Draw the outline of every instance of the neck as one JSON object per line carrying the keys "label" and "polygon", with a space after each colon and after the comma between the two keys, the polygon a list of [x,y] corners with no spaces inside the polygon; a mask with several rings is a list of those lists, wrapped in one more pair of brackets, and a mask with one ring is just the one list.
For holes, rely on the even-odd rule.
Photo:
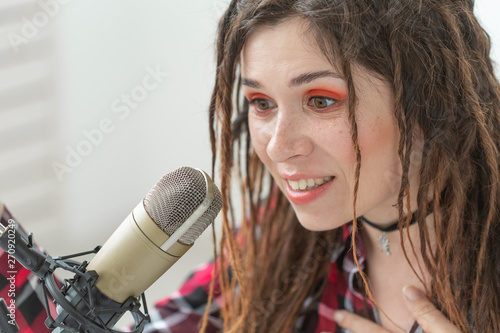
{"label": "neck", "polygon": [[[408,329],[414,324],[414,319],[405,306],[401,291],[404,286],[410,284],[423,290],[430,288],[430,276],[424,265],[421,253],[419,227],[415,224],[403,230],[403,242],[405,249],[401,246],[401,235],[399,230],[386,233],[390,246],[391,256],[380,250],[378,238],[383,232],[364,224],[360,231],[366,251],[366,270],[370,283],[372,294],[383,311],[379,312],[382,326],[393,332],[401,332],[400,328]],[[429,230],[429,235],[434,235],[433,222],[434,214],[426,216],[426,223]],[[436,240],[431,238],[430,243],[433,248]]]}

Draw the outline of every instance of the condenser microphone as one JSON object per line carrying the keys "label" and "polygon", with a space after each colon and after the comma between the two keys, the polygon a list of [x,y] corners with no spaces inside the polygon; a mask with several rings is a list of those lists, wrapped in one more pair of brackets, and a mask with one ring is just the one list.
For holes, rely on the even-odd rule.
{"label": "condenser microphone", "polygon": [[[222,198],[218,189],[207,174],[203,170],[186,167],[182,167],[163,176],[109,238],[89,263],[79,263],[69,259],[79,255],[53,258],[42,254],[33,248],[31,235],[27,241],[9,225],[0,230],[0,246],[5,249],[8,245],[7,236],[11,234],[16,238],[16,253],[23,254],[19,258],[20,263],[40,277],[57,306],[57,318],[48,313],[46,325],[57,333],[70,333],[83,332],[87,333],[118,332],[112,329],[125,312],[130,312],[136,322],[133,332],[142,332],[147,315],[142,314],[140,310],[139,296],[177,261],[192,245],[201,234],[215,219],[222,206]],[[73,278],[65,281],[61,289],[52,274],[56,268],[63,268],[76,274]]]}
{"label": "condenser microphone", "polygon": [[129,297],[138,297],[182,256],[193,244],[200,235],[214,220],[222,206],[222,199],[219,191],[206,173],[201,170],[184,167],[163,176],[106,242],[89,264],[86,270],[95,270],[99,276],[96,285],[99,290],[114,301],[122,303]]}

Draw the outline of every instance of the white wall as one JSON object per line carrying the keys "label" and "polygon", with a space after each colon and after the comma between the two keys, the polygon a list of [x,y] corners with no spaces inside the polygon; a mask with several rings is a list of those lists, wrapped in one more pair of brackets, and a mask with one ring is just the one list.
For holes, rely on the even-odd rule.
{"label": "white wall", "polygon": [[487,31],[491,38],[492,44],[492,50],[491,54],[496,64],[496,69],[497,77],[500,76],[500,20],[498,19],[498,15],[500,12],[500,1],[496,0],[476,0],[475,13],[483,27]]}
{"label": "white wall", "polygon": [[[32,38],[17,53],[0,43],[0,55],[9,53],[9,59],[18,59],[31,47],[35,49],[43,34],[54,48],[49,63],[37,71],[55,74],[57,85],[54,95],[57,103],[51,110],[49,141],[52,152],[41,163],[39,168],[52,171],[44,174],[51,186],[52,192],[42,192],[34,199],[28,202],[20,200],[34,191],[21,186],[32,172],[12,167],[5,179],[0,178],[0,197],[26,227],[55,256],[89,249],[104,242],[118,225],[163,174],[180,166],[187,165],[210,170],[210,153],[207,124],[207,108],[214,75],[214,36],[218,18],[228,0],[161,1],[157,0],[130,1],[116,0],[102,1],[96,0],[70,1],[53,9],[54,14],[40,30],[40,34]],[[150,301],[163,297],[172,291],[195,265],[211,256],[210,232],[205,232],[195,248],[148,293]],[[500,0],[477,0],[477,11],[487,31],[491,34],[494,47],[493,55],[500,63],[500,24],[497,17],[500,12]],[[125,105],[121,100],[123,94],[139,93],[144,79],[148,74],[148,68],[169,73],[128,115],[114,110]],[[41,5],[56,1],[2,0],[5,7],[28,3],[31,7],[0,29],[0,34],[22,31],[23,17],[31,18],[42,9]],[[39,219],[36,214],[30,214],[31,208],[48,197],[56,201],[53,215]],[[105,134],[89,147],[84,133],[97,129],[103,121],[112,127],[110,133]],[[81,149],[86,155],[80,161],[72,160],[74,167],[67,165],[68,151]],[[0,166],[12,160],[12,155],[4,154],[0,145]],[[68,169],[53,170],[53,162],[66,165]],[[12,136],[8,142],[14,144],[22,138]],[[2,120],[8,123],[11,116],[4,113]],[[0,76],[5,72],[0,66]]]}
{"label": "white wall", "polygon": [[[209,169],[210,161],[206,112],[213,75],[213,43],[217,12],[213,4],[206,0],[175,2],[146,1],[111,1],[72,1],[64,9],[60,25],[62,80],[64,101],[62,107],[64,139],[63,148],[68,151],[67,145],[76,150],[86,138],[82,131],[97,128],[106,117],[112,123],[113,128],[73,172],[64,174],[62,184],[67,190],[65,209],[67,218],[72,230],[82,234],[90,231],[93,222],[99,228],[91,232],[103,233],[102,239],[115,228],[116,222],[126,215],[163,174],[183,165],[187,165]],[[147,84],[158,85],[144,98],[141,94],[144,79],[151,71],[164,73],[156,80],[149,78]],[[129,96],[136,108],[129,107],[122,99],[124,94]]]}
{"label": "white wall", "polygon": [[[210,171],[211,159],[208,132],[207,110],[214,77],[214,44],[217,21],[225,6],[225,0],[155,1],[121,1],[3,0],[0,4],[0,82],[0,109],[9,108],[0,112],[0,197],[29,232],[34,232],[35,239],[54,255],[62,255],[90,249],[102,244],[163,174],[185,165]],[[30,77],[55,77],[56,86],[50,88],[52,105],[36,111],[50,113],[50,117],[19,129],[18,106],[10,107],[11,86],[16,87]],[[210,259],[212,249],[210,232],[206,232],[174,270],[164,277],[157,290],[148,291],[149,302],[173,292],[197,263]],[[24,100],[23,94],[34,94],[48,84],[43,81],[34,87],[15,90],[16,100]],[[51,149],[34,162],[32,157],[40,150],[40,141]],[[41,40],[52,50],[48,56],[38,53]],[[13,33],[25,39],[14,47],[8,37]],[[54,205],[53,214],[41,217],[50,200]],[[122,102],[123,95],[132,95],[133,108]],[[101,137],[96,131],[103,121],[108,129]],[[84,156],[68,158],[69,151],[80,151]],[[149,89],[146,96],[142,96],[145,77]],[[37,31],[29,35],[29,25],[34,25]],[[160,72],[156,82],[149,72]],[[17,162],[22,156],[25,161],[21,169]],[[33,135],[40,128],[44,129],[43,135]],[[30,143],[24,143],[24,137],[32,136]],[[33,182],[32,173],[42,173]],[[91,143],[85,133],[93,133]],[[14,153],[7,150],[16,145]]]}
{"label": "white wall", "polygon": [[[87,0],[68,3],[61,16],[60,29],[63,95],[64,99],[62,109],[64,146],[77,147],[85,137],[81,130],[95,128],[105,118],[109,118],[114,127],[72,173],[65,174],[62,184],[64,191],[64,233],[74,235],[58,252],[70,249],[81,250],[103,243],[161,176],[183,165],[198,167],[210,172],[211,153],[209,144],[207,111],[214,74],[214,43],[217,21],[222,11],[221,1],[107,1]],[[210,232],[206,232],[174,270],[170,271],[146,293],[150,302],[167,295],[178,287],[180,283],[197,264],[210,258],[212,246]],[[151,71],[165,73],[158,76],[159,82],[149,78],[148,84],[158,85],[133,109],[122,101],[123,94],[130,95],[132,100],[142,100],[140,87]]]}

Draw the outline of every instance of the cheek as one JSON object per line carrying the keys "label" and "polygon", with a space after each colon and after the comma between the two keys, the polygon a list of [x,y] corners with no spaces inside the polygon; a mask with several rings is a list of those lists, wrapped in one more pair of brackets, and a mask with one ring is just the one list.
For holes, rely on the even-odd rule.
{"label": "cheek", "polygon": [[361,173],[360,186],[371,188],[385,188],[389,191],[396,191],[399,187],[401,172],[401,168],[398,153],[399,134],[395,123],[389,121],[387,122],[381,122],[376,126],[369,128],[365,128],[360,132],[359,141],[362,157],[362,168]]}
{"label": "cheek", "polygon": [[324,142],[328,142],[328,146],[326,149],[329,155],[335,158],[337,164],[338,162],[346,173],[353,176],[355,169],[357,160],[351,133],[350,128],[350,124],[346,118],[345,121],[334,124],[322,130],[320,129],[315,130],[314,133],[317,133],[316,141],[318,146],[322,146]]}
{"label": "cheek", "polygon": [[358,140],[363,156],[377,157],[378,156],[386,158],[390,155],[394,155],[397,154],[398,142],[397,136],[395,132],[393,127],[389,126],[384,126],[382,125],[375,128],[368,129],[364,128],[358,138]]}
{"label": "cheek", "polygon": [[267,150],[267,145],[270,139],[270,135],[268,129],[262,124],[249,117],[248,125],[249,127],[249,131],[251,139],[252,145],[256,153],[263,163],[267,165],[268,160],[267,155],[266,148]]}

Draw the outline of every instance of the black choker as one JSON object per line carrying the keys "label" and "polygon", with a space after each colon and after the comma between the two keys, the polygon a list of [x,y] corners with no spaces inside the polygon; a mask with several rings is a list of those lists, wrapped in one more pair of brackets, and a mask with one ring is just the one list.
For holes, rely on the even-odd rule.
{"label": "black choker", "polygon": [[[396,222],[392,224],[387,227],[383,228],[380,227],[374,223],[368,220],[363,216],[361,216],[360,219],[365,223],[378,230],[382,232],[388,233],[393,231],[398,230],[398,222]],[[415,218],[415,214],[412,214],[412,217],[409,223],[409,225],[413,225],[416,221]]]}
{"label": "black choker", "polygon": [[[363,216],[359,217],[363,222],[376,229],[383,233],[378,237],[379,245],[380,250],[386,252],[387,256],[391,256],[390,248],[389,245],[389,241],[387,237],[387,233],[393,231],[398,230],[398,222],[396,222],[388,226],[389,227],[382,228],[372,222],[368,220]],[[412,214],[411,219],[409,223],[410,226],[415,224],[416,220],[415,215],[416,217],[416,212]],[[434,205],[432,200],[428,205],[428,211]]]}

